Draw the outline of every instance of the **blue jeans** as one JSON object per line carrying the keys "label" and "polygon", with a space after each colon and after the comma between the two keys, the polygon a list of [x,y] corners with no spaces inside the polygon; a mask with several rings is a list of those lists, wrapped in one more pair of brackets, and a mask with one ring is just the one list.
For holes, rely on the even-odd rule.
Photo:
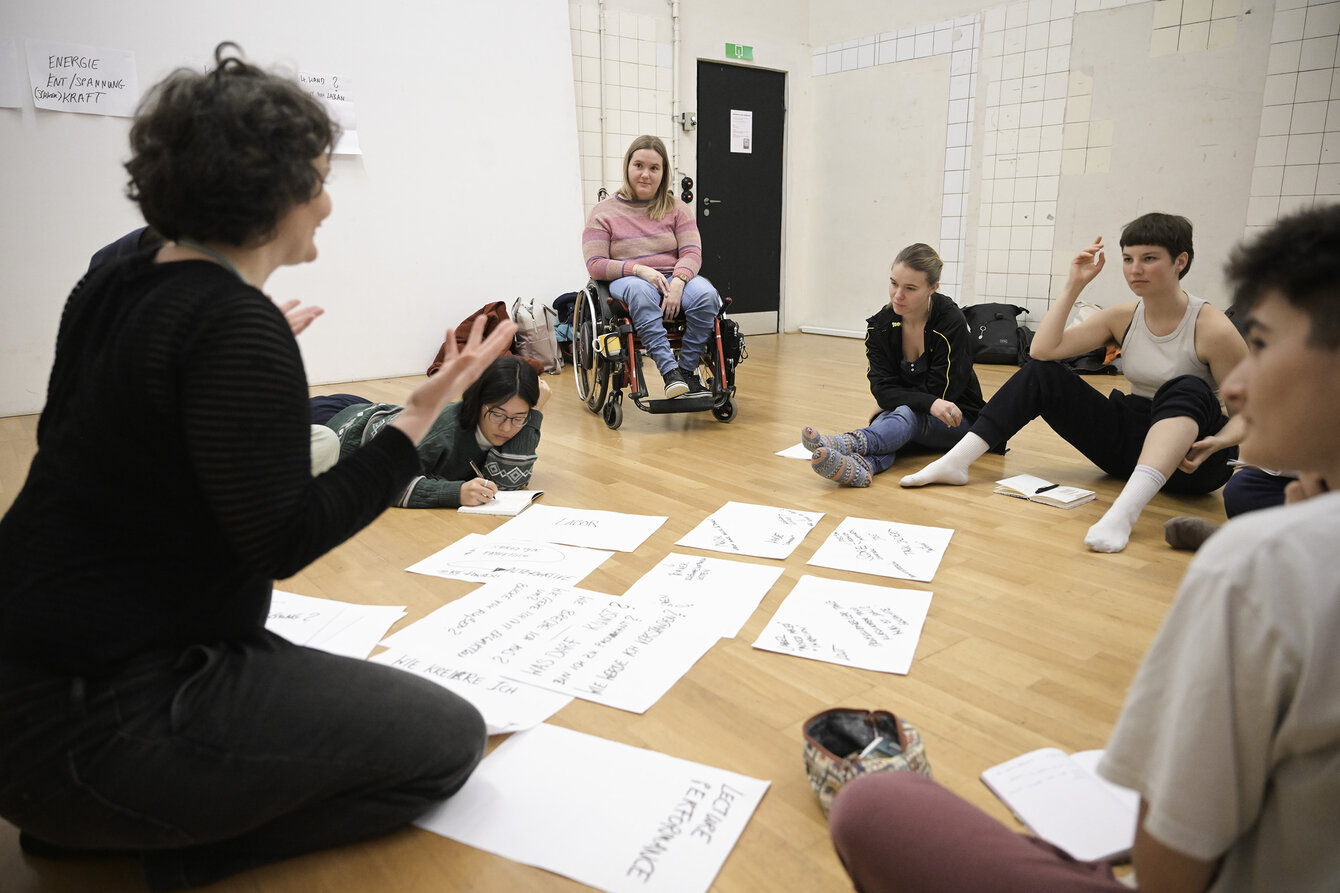
{"label": "blue jeans", "polygon": [[937,450],[947,450],[958,442],[969,430],[969,423],[966,419],[959,426],[951,428],[929,413],[918,413],[904,405],[892,410],[881,412],[867,428],[860,430],[868,442],[867,458],[871,464],[873,473],[879,474],[891,467],[896,459],[896,452],[909,443]]}
{"label": "blue jeans", "polygon": [[[636,276],[626,276],[610,283],[610,294],[628,305],[635,330],[646,352],[663,376],[677,366],[668,342],[661,305],[662,296],[655,286]],[[690,374],[696,370],[713,328],[713,324],[721,303],[715,287],[703,276],[695,276],[684,285],[680,309],[685,319],[685,330],[682,340],[678,366]]]}
{"label": "blue jeans", "polygon": [[383,835],[407,824],[459,789],[481,758],[486,741],[483,721],[473,706],[443,688],[394,669],[297,646],[260,629],[248,639],[142,656],[109,677],[71,677],[0,664],[0,815],[37,838],[61,846],[142,852],[146,880],[157,890],[204,884],[243,870],[312,851]]}

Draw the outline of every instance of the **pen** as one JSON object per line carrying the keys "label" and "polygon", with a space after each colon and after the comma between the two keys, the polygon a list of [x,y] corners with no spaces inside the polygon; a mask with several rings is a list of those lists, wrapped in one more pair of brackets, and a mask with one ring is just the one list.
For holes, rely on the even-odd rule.
{"label": "pen", "polygon": [[1035,491],[1034,496],[1057,488],[1061,485],[1057,484],[1052,484],[1042,487]]}
{"label": "pen", "polygon": [[[468,463],[478,478],[485,480],[488,480],[476,464],[472,460]],[[496,497],[496,494],[488,498],[491,500]]]}

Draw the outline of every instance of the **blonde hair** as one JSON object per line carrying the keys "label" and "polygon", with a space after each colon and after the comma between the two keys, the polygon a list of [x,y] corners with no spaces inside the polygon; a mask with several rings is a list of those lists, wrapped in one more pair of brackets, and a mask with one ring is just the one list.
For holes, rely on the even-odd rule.
{"label": "blonde hair", "polygon": [[622,174],[622,185],[617,194],[627,200],[638,200],[636,194],[628,178],[628,169],[635,151],[650,149],[658,153],[662,161],[662,177],[656,193],[648,202],[648,216],[653,220],[659,221],[674,208],[675,199],[670,190],[670,175],[668,154],[664,144],[658,137],[651,135],[642,135],[633,140],[624,156]]}
{"label": "blonde hair", "polygon": [[938,286],[943,268],[943,261],[932,247],[924,243],[916,243],[905,248],[899,252],[891,266],[902,264],[915,271],[922,272],[926,277],[928,286],[933,290]]}

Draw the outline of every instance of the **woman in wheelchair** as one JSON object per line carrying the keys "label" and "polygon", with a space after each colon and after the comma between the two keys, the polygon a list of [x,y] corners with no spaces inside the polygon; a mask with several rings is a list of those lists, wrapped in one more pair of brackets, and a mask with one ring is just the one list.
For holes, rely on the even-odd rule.
{"label": "woman in wheelchair", "polygon": [[[543,418],[541,410],[552,393],[532,367],[516,356],[497,357],[464,392],[460,401],[447,405],[417,447],[422,470],[394,499],[391,505],[412,508],[475,506],[488,502],[500,490],[523,490],[530,481]],[[341,457],[352,454],[398,416],[403,407],[394,404],[358,403],[346,407],[324,423],[339,436]]]}
{"label": "woman in wheelchair", "polygon": [[811,465],[817,473],[844,486],[867,487],[874,476],[893,466],[896,452],[908,443],[937,450],[947,450],[965,435],[985,403],[973,367],[973,348],[964,315],[951,298],[936,292],[944,263],[932,247],[918,242],[900,251],[890,269],[889,304],[867,320],[866,344],[870,389],[879,407],[867,428],[825,436],[809,425],[802,430],[802,443],[812,451]]}
{"label": "woman in wheelchair", "polygon": [[[662,140],[647,134],[632,141],[624,157],[623,184],[616,194],[594,206],[583,234],[583,252],[590,277],[609,283],[610,294],[627,305],[639,339],[664,379],[666,399],[706,391],[696,372],[720,306],[719,294],[709,281],[698,274],[702,259],[701,238],[690,209],[670,192],[667,152]],[[669,344],[665,324],[683,314],[686,326],[677,360]]]}

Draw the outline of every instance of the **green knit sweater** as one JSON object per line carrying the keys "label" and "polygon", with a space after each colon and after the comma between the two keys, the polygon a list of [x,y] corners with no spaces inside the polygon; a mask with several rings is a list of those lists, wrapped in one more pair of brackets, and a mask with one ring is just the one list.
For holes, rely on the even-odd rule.
{"label": "green knit sweater", "polygon": [[[502,490],[517,490],[526,488],[530,480],[540,437],[542,412],[532,409],[525,425],[503,445],[482,450],[476,439],[476,425],[462,425],[459,416],[461,404],[457,402],[449,405],[437,419],[417,447],[422,471],[390,502],[394,506],[413,508],[460,507],[460,489],[466,481],[477,477],[470,464],[474,463]],[[404,407],[392,404],[355,404],[339,412],[326,423],[341,439],[341,459],[353,453],[391,422]]]}

